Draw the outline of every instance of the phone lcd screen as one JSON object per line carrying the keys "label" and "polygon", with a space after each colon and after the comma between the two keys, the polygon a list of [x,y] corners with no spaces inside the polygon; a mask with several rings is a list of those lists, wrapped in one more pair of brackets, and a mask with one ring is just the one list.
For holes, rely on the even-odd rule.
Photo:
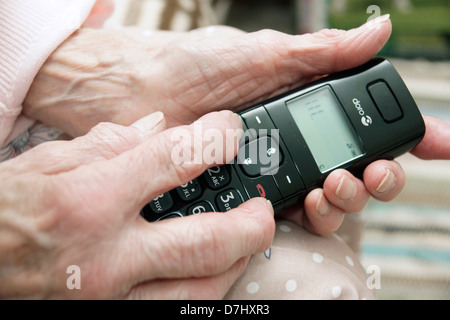
{"label": "phone lcd screen", "polygon": [[307,144],[313,156],[320,171],[323,173],[361,156],[365,153],[360,140],[356,133],[343,109],[330,87],[326,86],[306,94],[287,102],[287,106]]}

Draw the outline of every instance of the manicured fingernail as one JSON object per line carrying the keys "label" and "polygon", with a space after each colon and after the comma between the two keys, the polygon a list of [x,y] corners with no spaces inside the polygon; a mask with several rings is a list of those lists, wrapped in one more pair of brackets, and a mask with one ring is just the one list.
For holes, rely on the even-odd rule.
{"label": "manicured fingernail", "polygon": [[351,179],[344,175],[341,179],[335,193],[338,198],[342,200],[350,200],[354,198],[357,192],[357,187],[354,181],[351,180]]}
{"label": "manicured fingernail", "polygon": [[329,214],[330,210],[330,206],[327,200],[322,193],[319,198],[316,205],[316,210],[321,216],[325,216]]}
{"label": "manicured fingernail", "polygon": [[386,173],[382,180],[376,189],[377,192],[382,193],[386,193],[393,189],[395,186],[397,180],[396,176],[391,170],[387,169],[386,172]]}
{"label": "manicured fingernail", "polygon": [[140,130],[145,135],[149,134],[155,127],[161,123],[164,118],[164,114],[162,112],[158,111],[158,112],[153,113],[145,117],[140,119],[131,125],[132,126]]}

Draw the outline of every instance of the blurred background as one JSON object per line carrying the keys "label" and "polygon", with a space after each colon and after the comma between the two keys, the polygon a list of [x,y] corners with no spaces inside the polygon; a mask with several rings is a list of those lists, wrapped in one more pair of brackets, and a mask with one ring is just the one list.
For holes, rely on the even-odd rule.
{"label": "blurred background", "polygon": [[[159,29],[183,31],[214,24],[230,25],[249,32],[269,28],[291,34],[314,32],[324,28],[350,29],[356,27],[377,16],[390,14],[393,27],[392,37],[380,54],[390,59],[405,81],[423,114],[435,116],[450,123],[450,0],[245,0],[116,0],[116,11],[108,21],[106,27],[137,26],[147,29]],[[398,159],[407,173],[407,184],[401,195],[390,203],[371,201],[364,211],[351,217],[344,227],[348,229],[365,223],[363,234],[356,233],[356,239],[345,239],[353,233],[341,232],[342,237],[359,253],[362,265],[367,269],[373,265],[379,267],[381,274],[381,288],[376,290],[380,299],[450,299],[450,161],[420,161],[409,154]]]}

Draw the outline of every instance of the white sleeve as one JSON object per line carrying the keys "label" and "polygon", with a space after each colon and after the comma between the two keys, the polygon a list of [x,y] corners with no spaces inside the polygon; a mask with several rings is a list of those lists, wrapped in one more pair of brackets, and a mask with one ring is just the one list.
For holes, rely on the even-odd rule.
{"label": "white sleeve", "polygon": [[0,0],[0,148],[4,145],[14,128],[16,122],[22,110],[22,104],[34,78],[50,54],[84,22],[95,4],[95,0]]}

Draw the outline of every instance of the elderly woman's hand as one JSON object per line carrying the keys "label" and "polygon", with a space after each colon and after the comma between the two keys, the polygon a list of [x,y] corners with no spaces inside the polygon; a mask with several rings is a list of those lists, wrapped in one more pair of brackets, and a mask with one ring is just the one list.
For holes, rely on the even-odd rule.
{"label": "elderly woman's hand", "polygon": [[[73,136],[84,134],[97,123],[105,121],[126,125],[147,114],[163,110],[169,127],[190,123],[202,115],[215,110],[230,109],[237,110],[327,74],[360,65],[378,53],[390,36],[391,24],[387,16],[380,18],[351,31],[333,30],[324,30],[318,33],[294,36],[268,30],[252,33],[245,33],[229,27],[211,27],[183,33],[128,30],[103,30],[81,29],[59,47],[42,68],[31,88],[24,104],[24,112],[28,116],[59,128]],[[323,189],[316,189],[309,194],[304,205],[283,213],[284,217],[300,223],[314,233],[323,234],[332,232],[338,228],[346,212],[357,212],[363,208],[371,195],[382,200],[391,200],[402,190],[405,182],[404,172],[396,161],[379,161],[367,168],[363,182],[344,170],[334,171],[326,181]]]}
{"label": "elderly woman's hand", "polygon": [[[240,119],[229,110],[206,115],[192,125],[164,130],[164,118],[160,112],[148,116],[127,127],[105,122],[95,127],[86,135],[73,140],[44,143],[11,160],[0,163],[0,179],[2,186],[0,197],[0,297],[25,299],[50,298],[114,299],[118,298],[197,299],[221,299],[243,271],[251,255],[266,250],[271,244],[275,228],[272,205],[261,198],[251,200],[225,214],[213,213],[152,223],[145,221],[139,214],[141,208],[160,194],[189,181],[208,168],[205,162],[175,165],[171,159],[172,148],[179,142],[171,138],[174,130],[182,130],[193,137],[200,126],[204,132],[215,130],[217,138],[235,145],[241,129]],[[221,164],[233,158],[218,159]]]}

